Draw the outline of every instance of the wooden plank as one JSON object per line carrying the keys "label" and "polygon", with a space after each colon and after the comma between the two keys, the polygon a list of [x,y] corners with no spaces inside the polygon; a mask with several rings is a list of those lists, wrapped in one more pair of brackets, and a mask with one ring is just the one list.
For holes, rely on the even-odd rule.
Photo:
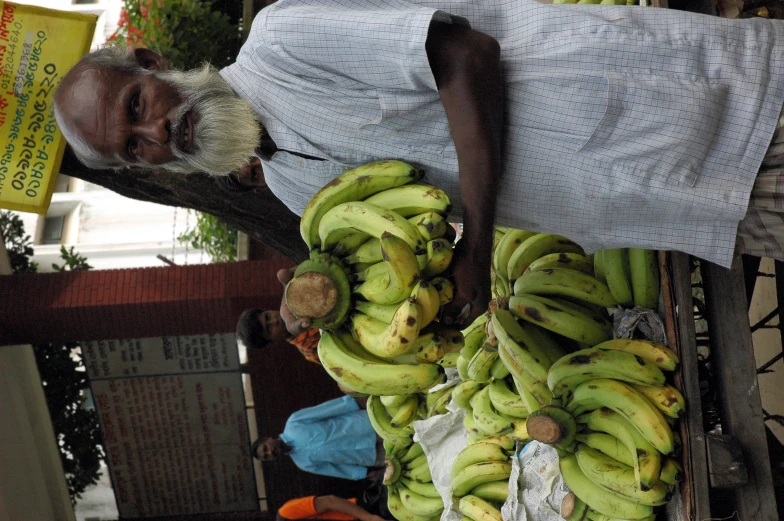
{"label": "wooden plank", "polygon": [[746,467],[740,442],[736,437],[727,435],[707,434],[706,441],[711,487],[715,489],[729,489],[742,487],[748,483],[748,471]]}
{"label": "wooden plank", "polygon": [[743,273],[740,262],[736,262],[730,271],[703,260],[701,264],[705,293],[707,318],[711,343],[711,355],[715,383],[718,387],[721,410],[722,433],[734,436],[740,441],[749,474],[748,484],[737,489],[721,492],[731,496],[739,518],[745,521],[777,521],[778,519],[760,398],[756,372],[756,365],[748,316]]}
{"label": "wooden plank", "polygon": [[[683,500],[683,518],[687,520],[703,520],[711,518],[706,443],[703,427],[702,408],[699,383],[696,338],[689,264],[689,256],[679,252],[660,252],[660,262],[662,279],[663,299],[665,306],[665,323],[675,317],[675,324],[667,324],[669,346],[676,351],[680,359],[680,366],[675,375],[675,383],[685,397],[687,404],[686,414],[681,420],[681,435],[683,442],[683,459],[686,478],[681,485],[681,493]],[[671,339],[670,331],[675,331],[675,339]]]}

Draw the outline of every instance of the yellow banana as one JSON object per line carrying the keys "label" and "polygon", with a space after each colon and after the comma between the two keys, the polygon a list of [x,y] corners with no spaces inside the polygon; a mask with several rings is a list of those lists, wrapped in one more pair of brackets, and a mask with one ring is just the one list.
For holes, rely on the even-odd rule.
{"label": "yellow banana", "polygon": [[642,490],[635,477],[633,468],[623,464],[585,445],[578,445],[575,455],[580,468],[589,479],[601,487],[636,503],[651,506],[657,506],[665,504],[668,500],[670,495],[668,486],[660,480],[647,490]]}
{"label": "yellow banana", "polygon": [[501,513],[495,506],[483,499],[477,496],[469,494],[461,498],[458,504],[458,511],[472,521],[503,521]]}
{"label": "yellow banana", "polygon": [[475,423],[486,435],[502,435],[511,432],[514,427],[512,421],[500,415],[494,410],[488,393],[489,389],[485,387],[473,395],[470,400]]}
{"label": "yellow banana", "polygon": [[409,353],[413,354],[416,361],[422,363],[435,363],[443,357],[445,353],[445,342],[443,338],[433,333],[420,334],[411,347]]}
{"label": "yellow banana", "polygon": [[470,398],[478,391],[484,387],[484,384],[469,379],[458,383],[452,393],[452,399],[457,406],[463,409],[469,410],[471,409]]}
{"label": "yellow banana", "polygon": [[569,454],[559,458],[559,465],[563,479],[571,491],[592,509],[602,514],[631,520],[644,518],[653,514],[652,506],[640,505],[607,491],[589,479],[580,468],[575,455]]}
{"label": "yellow banana", "polygon": [[471,490],[469,496],[472,495],[488,501],[504,504],[509,496],[509,485],[508,480],[500,480],[481,484]]}
{"label": "yellow banana", "polygon": [[402,444],[411,443],[411,435],[413,430],[408,427],[400,428],[392,426],[386,410],[380,400],[378,396],[371,395],[368,398],[366,406],[368,417],[372,426],[381,439],[397,444]]}
{"label": "yellow banana", "polygon": [[452,244],[445,239],[440,238],[428,241],[426,246],[427,250],[427,263],[425,267],[422,271],[423,276],[430,278],[439,275],[445,271],[449,266],[453,257],[453,253]]}
{"label": "yellow banana", "polygon": [[487,343],[485,343],[483,347],[479,349],[469,363],[467,369],[467,373],[469,378],[480,383],[488,383],[491,379],[490,371],[494,362],[498,357],[498,350]]}
{"label": "yellow banana", "polygon": [[509,282],[508,265],[509,259],[518,247],[526,240],[538,234],[534,232],[516,229],[512,229],[505,233],[494,250],[492,268],[496,275],[508,283]]}
{"label": "yellow banana", "polygon": [[473,464],[466,467],[456,474],[451,482],[451,491],[453,495],[459,497],[464,496],[475,487],[483,483],[501,480],[508,479],[511,473],[511,463],[498,461],[482,462]]}
{"label": "yellow banana", "polygon": [[577,270],[587,275],[594,276],[594,270],[593,263],[586,256],[576,253],[551,253],[543,256],[530,263],[524,273],[551,268],[561,268]]}
{"label": "yellow banana", "polygon": [[670,418],[678,418],[685,414],[686,405],[683,395],[675,388],[669,385],[633,385],[633,387],[645,397],[661,412],[666,416]]}
{"label": "yellow banana", "polygon": [[368,279],[353,290],[369,301],[381,304],[391,304],[398,303],[410,296],[419,277],[419,267],[415,255],[405,242],[395,236],[385,232],[381,238],[381,248],[387,273]]}
{"label": "yellow banana", "polygon": [[323,366],[333,379],[349,388],[365,393],[379,395],[406,395],[427,389],[437,381],[442,373],[442,369],[437,364],[404,364],[380,363],[367,358],[363,358],[350,351],[337,335],[323,330],[318,348],[318,354]]}
{"label": "yellow banana", "polygon": [[509,303],[509,309],[515,316],[573,340],[591,345],[595,345],[610,339],[612,335],[611,327],[607,322],[599,321],[594,316],[590,316],[571,307],[555,301],[549,298],[534,295],[510,296]]}
{"label": "yellow banana", "polygon": [[387,324],[360,313],[355,313],[351,320],[352,332],[361,345],[371,353],[383,358],[391,358],[408,352],[412,347],[418,336],[418,322],[419,308],[414,299],[407,299],[400,305],[391,322]]}
{"label": "yellow banana", "polygon": [[389,325],[393,319],[395,314],[400,306],[400,304],[379,304],[371,302],[357,300],[354,304],[354,310]]}
{"label": "yellow banana", "polygon": [[474,464],[487,461],[496,461],[505,462],[509,460],[509,453],[503,447],[495,443],[482,441],[467,446],[459,452],[452,465],[450,475],[452,479],[465,468]]}
{"label": "yellow banana", "polygon": [[504,343],[512,342],[515,344],[509,346],[517,355],[525,369],[538,381],[546,382],[548,371],[552,363],[546,353],[542,351],[535,341],[522,327],[510,311],[503,309],[498,309],[493,312],[491,320],[492,330],[499,342]]}
{"label": "yellow banana", "polygon": [[515,418],[526,418],[528,415],[528,411],[520,395],[509,389],[505,380],[501,379],[495,379],[488,384],[489,389],[488,393],[493,406],[499,413]]}
{"label": "yellow banana", "polygon": [[675,352],[662,344],[646,340],[622,339],[612,339],[595,346],[596,348],[617,350],[629,352],[642,358],[654,364],[662,370],[671,371],[675,371],[679,364],[679,359]]}
{"label": "yellow banana", "polygon": [[635,467],[635,460],[627,447],[619,439],[612,435],[601,432],[589,432],[584,434],[577,434],[576,438],[578,442],[594,449],[621,463],[633,468]]}
{"label": "yellow banana", "polygon": [[565,356],[551,366],[548,375],[547,382],[549,387],[555,396],[562,396],[568,393],[576,386],[585,381],[597,378],[610,378],[635,384],[654,385],[662,385],[665,381],[665,376],[659,368],[642,358],[623,351],[605,350],[597,348],[590,348],[577,351]]}
{"label": "yellow banana", "polygon": [[420,328],[424,328],[436,318],[440,309],[440,300],[437,289],[426,280],[420,280],[414,287],[412,291],[411,296],[415,298],[420,307],[421,314],[420,319]]}
{"label": "yellow banana", "polygon": [[417,215],[408,219],[409,222],[415,226],[424,240],[427,241],[443,237],[446,232],[448,224],[442,216],[434,212],[429,212]]}
{"label": "yellow banana", "polygon": [[411,424],[414,419],[419,403],[419,401],[416,394],[411,394],[404,403],[400,405],[396,413],[392,417],[390,421],[391,427],[400,428],[406,427]]}
{"label": "yellow banana", "polygon": [[414,253],[424,252],[424,242],[416,228],[405,219],[395,212],[364,201],[356,201],[337,205],[326,213],[322,218],[319,225],[319,233],[322,249],[328,251],[332,248],[337,241],[345,237],[346,233],[361,232],[374,237],[380,238],[383,233],[389,233],[406,242]]}
{"label": "yellow banana", "polygon": [[383,257],[381,252],[380,239],[375,237],[371,237],[360,246],[353,252],[344,258],[344,262],[351,265],[364,264],[374,264],[382,261]]}
{"label": "yellow banana", "polygon": [[525,273],[518,278],[514,285],[514,295],[529,294],[559,297],[579,303],[583,302],[604,307],[613,307],[618,304],[607,286],[599,281],[591,275],[587,275],[579,271],[562,268],[550,268]]}
{"label": "yellow banana", "polygon": [[669,485],[675,485],[683,480],[685,476],[683,469],[679,463],[674,458],[666,458],[663,463],[660,475],[660,480]]}
{"label": "yellow banana", "polygon": [[[387,267],[384,262],[376,262],[378,263],[371,264],[366,268],[361,271],[358,271],[351,276],[351,280],[355,282],[361,282],[384,275],[388,274]],[[354,266],[360,266],[359,264]]]}
{"label": "yellow banana", "polygon": [[391,210],[400,215],[407,218],[424,213],[433,212],[445,217],[451,210],[451,201],[444,191],[436,187],[419,183],[413,183],[385,190],[365,199],[366,202]]}
{"label": "yellow banana", "polygon": [[387,409],[400,407],[407,400],[409,395],[381,395],[380,399],[382,403]]}
{"label": "yellow banana", "polygon": [[441,307],[451,302],[454,296],[454,286],[452,282],[445,278],[441,277],[436,277],[430,280],[430,282],[436,289],[438,291]]}
{"label": "yellow banana", "polygon": [[513,281],[520,277],[531,263],[547,254],[556,253],[571,253],[584,254],[583,249],[577,244],[561,236],[549,234],[538,234],[530,237],[521,243],[509,258],[507,266],[508,280]]}
{"label": "yellow banana", "polygon": [[303,211],[300,223],[300,234],[310,250],[320,244],[319,231],[320,222],[326,213],[339,204],[363,199],[373,194],[419,180],[423,177],[423,172],[401,161],[389,160],[365,164],[345,172],[319,190],[310,200]]}

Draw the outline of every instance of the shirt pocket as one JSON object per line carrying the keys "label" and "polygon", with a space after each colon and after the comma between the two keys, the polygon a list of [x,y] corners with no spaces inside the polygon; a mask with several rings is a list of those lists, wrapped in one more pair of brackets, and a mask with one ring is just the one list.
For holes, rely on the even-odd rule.
{"label": "shirt pocket", "polygon": [[701,167],[711,147],[721,119],[728,86],[699,79],[661,75],[643,75],[605,71],[604,76],[607,83],[607,91],[605,111],[591,135],[577,151],[577,155],[606,165],[614,170],[634,172],[636,178],[644,180],[645,184],[664,183],[692,187],[697,183]]}

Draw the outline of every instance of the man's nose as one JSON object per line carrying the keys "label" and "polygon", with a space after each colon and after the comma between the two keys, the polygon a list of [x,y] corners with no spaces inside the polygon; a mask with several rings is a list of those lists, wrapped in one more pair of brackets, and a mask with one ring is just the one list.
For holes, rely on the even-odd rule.
{"label": "man's nose", "polygon": [[168,143],[170,138],[170,123],[168,119],[164,117],[158,117],[160,118],[150,119],[137,123],[136,134],[146,140],[158,145],[164,145]]}

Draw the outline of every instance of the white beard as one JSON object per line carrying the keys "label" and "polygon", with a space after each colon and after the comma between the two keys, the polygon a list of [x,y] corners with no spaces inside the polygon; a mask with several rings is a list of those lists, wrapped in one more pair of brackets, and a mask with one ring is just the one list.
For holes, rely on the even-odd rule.
{"label": "white beard", "polygon": [[[255,149],[260,143],[261,127],[251,106],[244,100],[238,97],[228,83],[208,63],[200,68],[185,72],[174,70],[153,72],[156,76],[175,87],[183,99],[172,124],[170,144],[175,160],[166,164],[164,168],[179,173],[204,172],[215,175],[226,175],[248,164]],[[183,118],[190,110],[197,120],[193,126],[193,152],[185,152],[179,147]]]}

